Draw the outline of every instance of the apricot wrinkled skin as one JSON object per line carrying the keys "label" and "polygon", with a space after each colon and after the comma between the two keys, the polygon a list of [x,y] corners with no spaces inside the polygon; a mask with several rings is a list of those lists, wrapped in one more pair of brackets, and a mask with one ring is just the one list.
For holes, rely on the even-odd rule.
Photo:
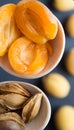
{"label": "apricot wrinkled skin", "polygon": [[39,45],[35,43],[34,43],[25,37],[21,37],[19,38],[13,42],[9,49],[8,53],[8,57],[10,64],[15,72],[19,74],[26,75],[30,75],[40,72],[46,65],[48,61],[49,56],[49,52],[47,48],[47,44]]}
{"label": "apricot wrinkled skin", "polygon": [[25,36],[31,40],[36,43],[42,44],[47,42],[50,39],[54,39],[56,36],[58,28],[58,26],[56,18],[54,16],[45,5],[38,1],[32,0],[25,0],[27,1],[22,1],[17,4],[15,12],[15,18],[17,25],[20,30]]}
{"label": "apricot wrinkled skin", "polygon": [[20,36],[20,33],[18,29],[17,28],[14,18],[14,14],[16,6],[15,4],[7,4],[0,7],[0,56],[2,56],[6,53],[8,48],[12,42]]}

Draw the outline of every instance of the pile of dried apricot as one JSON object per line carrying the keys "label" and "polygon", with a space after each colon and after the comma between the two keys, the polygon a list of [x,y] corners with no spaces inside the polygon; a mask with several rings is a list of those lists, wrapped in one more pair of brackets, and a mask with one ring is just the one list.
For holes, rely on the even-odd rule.
{"label": "pile of dried apricot", "polygon": [[46,65],[48,61],[50,56],[51,56],[53,51],[52,46],[51,44],[50,46],[50,40],[52,40],[56,37],[58,29],[58,26],[57,21],[54,16],[53,16],[49,10],[45,5],[38,1],[32,0],[22,0],[22,1],[16,4],[7,4],[0,7],[0,56],[4,56],[7,52],[8,54],[8,59],[11,66],[14,71],[19,74],[24,75],[30,75],[38,73],[43,70]]}

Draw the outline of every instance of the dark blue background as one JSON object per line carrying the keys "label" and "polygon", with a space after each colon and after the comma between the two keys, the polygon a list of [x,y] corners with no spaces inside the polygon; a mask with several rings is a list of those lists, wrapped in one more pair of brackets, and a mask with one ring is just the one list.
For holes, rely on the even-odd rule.
{"label": "dark blue background", "polygon": [[[14,80],[25,81],[33,84],[37,86],[43,90],[47,95],[50,101],[52,109],[52,116],[50,122],[49,121],[47,128],[46,126],[45,130],[54,130],[55,128],[54,129],[53,117],[54,113],[57,109],[63,105],[73,105],[74,107],[74,77],[68,74],[65,69],[63,64],[64,60],[63,59],[65,54],[70,48],[74,47],[74,38],[69,37],[66,33],[65,36],[66,34],[66,42],[65,51],[62,59],[58,66],[51,72],[57,72],[64,75],[69,81],[71,85],[71,89],[70,93],[66,98],[62,99],[60,99],[52,97],[45,92],[42,85],[42,78],[35,79],[31,80],[23,79],[15,77],[7,73],[3,70],[0,68],[0,82],[3,81]],[[53,2],[53,0],[50,1],[50,0],[39,0],[41,1],[47,6],[49,7],[47,8],[51,8],[50,9],[58,18],[61,22],[64,28],[65,26],[65,22],[69,15],[73,13],[74,13],[74,9],[73,11],[63,12],[59,12],[54,9],[53,8],[51,4],[51,1]],[[0,0],[0,6],[6,3],[11,3],[11,2],[15,3],[19,0]]]}

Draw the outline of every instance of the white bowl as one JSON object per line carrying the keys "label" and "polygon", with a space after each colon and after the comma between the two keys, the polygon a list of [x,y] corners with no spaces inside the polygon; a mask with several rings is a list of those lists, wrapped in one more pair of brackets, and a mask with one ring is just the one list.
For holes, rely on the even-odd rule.
{"label": "white bowl", "polygon": [[51,115],[51,106],[49,101],[47,97],[43,91],[34,85],[24,82],[16,81],[6,81],[4,82],[0,82],[0,85],[7,83],[16,82],[23,86],[23,87],[33,94],[40,92],[44,95],[43,96],[41,108],[39,113],[36,118],[31,121],[33,122],[31,122],[27,124],[26,124],[25,128],[26,126],[26,130],[43,130],[47,125],[50,119]]}
{"label": "white bowl", "polygon": [[49,73],[57,66],[61,59],[63,55],[65,47],[65,37],[64,30],[59,20],[54,16],[50,10],[49,11],[54,17],[57,21],[58,25],[58,30],[56,38],[54,40],[50,40],[50,44],[52,44],[53,51],[53,55],[50,57],[49,58],[48,62],[45,68],[39,73],[31,75],[25,76],[24,74],[23,76],[19,74],[18,74],[15,72],[14,72],[9,63],[7,54],[3,57],[0,58],[0,65],[4,70],[13,75],[18,77],[30,79],[33,79],[41,77]]}

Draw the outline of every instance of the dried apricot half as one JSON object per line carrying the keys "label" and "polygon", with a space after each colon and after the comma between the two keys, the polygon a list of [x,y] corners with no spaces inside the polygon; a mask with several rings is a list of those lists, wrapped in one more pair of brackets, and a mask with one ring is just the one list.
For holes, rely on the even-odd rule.
{"label": "dried apricot half", "polygon": [[41,44],[39,45],[31,41],[25,37],[21,37],[19,38],[13,42],[9,49],[8,53],[8,57],[10,64],[15,72],[19,74],[26,75],[30,75],[39,73],[42,69],[43,70],[46,65],[48,61],[49,56],[49,52],[47,46],[47,44]]}
{"label": "dried apricot half", "polygon": [[0,56],[2,56],[6,53],[7,49],[12,42],[20,36],[20,33],[16,26],[16,24],[14,18],[14,13],[16,6],[15,4],[7,4],[0,7]]}
{"label": "dried apricot half", "polygon": [[38,1],[34,0],[24,0],[26,1],[22,1],[17,4],[15,12],[15,19],[18,27],[25,36],[36,43],[42,44],[45,43],[50,39],[54,39],[57,33],[58,28],[57,21],[53,15],[45,5]]}

